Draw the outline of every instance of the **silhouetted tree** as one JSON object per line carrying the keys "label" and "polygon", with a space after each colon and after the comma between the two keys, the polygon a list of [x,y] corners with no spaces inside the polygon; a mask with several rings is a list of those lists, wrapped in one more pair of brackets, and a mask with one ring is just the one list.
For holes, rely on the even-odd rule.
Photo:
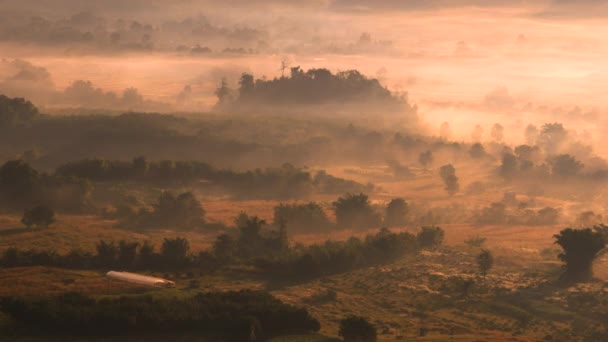
{"label": "silhouetted tree", "polygon": [[493,125],[491,132],[491,136],[495,142],[501,143],[503,141],[504,137],[504,128],[501,124],[497,123]]}
{"label": "silhouetted tree", "polygon": [[330,225],[330,221],[322,207],[317,203],[311,202],[307,204],[284,204],[282,203],[274,208],[274,216],[273,221],[275,225],[279,225],[282,222],[289,227],[291,232],[309,232],[324,231],[328,229]]}
{"label": "silhouetted tree", "polygon": [[213,254],[217,257],[225,261],[228,261],[232,259],[236,251],[237,246],[236,242],[232,236],[228,234],[220,234],[216,239],[213,245]]}
{"label": "silhouetted tree", "polygon": [[559,259],[566,262],[564,278],[570,281],[585,281],[591,279],[592,275],[592,265],[599,252],[606,247],[606,242],[602,234],[589,228],[583,229],[574,229],[569,228],[562,230],[559,234],[554,235],[555,243],[562,247],[563,253],[559,254]]}
{"label": "silhouetted tree", "polygon": [[481,125],[477,124],[474,128],[471,134],[471,138],[473,142],[481,142],[483,135],[483,129]]}
{"label": "silhouetted tree", "polygon": [[513,154],[509,153],[503,153],[501,165],[499,169],[499,173],[501,177],[508,181],[512,180],[517,174],[518,170],[518,160]]}
{"label": "silhouetted tree", "polygon": [[339,226],[345,228],[370,228],[379,225],[381,221],[380,217],[373,209],[366,194],[361,193],[357,195],[349,194],[339,198],[333,204],[336,219]]}
{"label": "silhouetted tree", "polygon": [[426,170],[433,162],[433,156],[432,151],[428,150],[427,151],[420,154],[419,157],[419,162],[423,167]]}
{"label": "silhouetted tree", "polygon": [[124,269],[132,269],[135,265],[137,254],[137,249],[140,243],[136,242],[128,242],[121,240],[118,246],[118,253],[117,262],[118,266]]}
{"label": "silhouetted tree", "polygon": [[548,154],[553,154],[558,151],[558,150],[566,140],[568,135],[566,131],[561,123],[549,123],[543,125],[537,140],[538,145],[544,149]]}
{"label": "silhouetted tree", "polygon": [[346,342],[375,342],[377,339],[377,333],[376,329],[366,318],[358,316],[348,316],[340,321],[339,334],[344,340]]}
{"label": "silhouetted tree", "polygon": [[470,156],[473,158],[478,159],[482,158],[486,156],[486,154],[484,146],[480,143],[476,143],[472,145],[469,151]]}
{"label": "silhouetted tree", "polygon": [[538,136],[538,129],[535,125],[529,124],[526,128],[524,132],[524,137],[526,141],[526,144],[531,145],[531,146],[536,144]]}
{"label": "silhouetted tree", "polygon": [[25,211],[21,220],[22,223],[28,228],[35,226],[39,227],[46,228],[50,225],[55,222],[55,214],[53,210],[49,207],[44,205],[40,205]]}
{"label": "silhouetted tree", "polygon": [[182,267],[188,262],[189,243],[187,239],[178,237],[173,239],[165,238],[161,247],[161,257],[164,264],[168,267]]}
{"label": "silhouetted tree", "polygon": [[491,252],[487,250],[482,250],[482,251],[476,258],[477,263],[478,267],[479,270],[482,275],[486,275],[491,268],[492,268],[494,261],[494,260],[493,256]]}
{"label": "silhouetted tree", "polygon": [[38,114],[38,110],[31,102],[21,98],[10,98],[0,94],[0,129],[8,128],[19,125],[31,122]]}
{"label": "silhouetted tree", "polygon": [[455,169],[450,163],[441,167],[439,171],[440,176],[445,184],[445,189],[451,197],[452,196],[459,191],[459,185],[458,178],[455,173]]}
{"label": "silhouetted tree", "polygon": [[408,219],[409,209],[408,205],[403,198],[396,198],[391,200],[387,206],[386,210],[386,214],[384,224],[388,226],[401,226],[406,224]]}
{"label": "silhouetted tree", "polygon": [[556,156],[549,159],[551,167],[552,174],[561,177],[571,177],[576,176],[583,168],[585,166],[573,157],[573,156],[566,154],[561,154]]}
{"label": "silhouetted tree", "polygon": [[97,254],[95,258],[96,264],[100,267],[110,268],[114,266],[116,262],[118,253],[118,249],[116,245],[115,245],[113,241],[109,242],[103,241],[105,240],[100,240],[96,247]]}
{"label": "silhouetted tree", "polygon": [[418,242],[421,248],[435,248],[441,245],[443,242],[445,234],[443,229],[439,227],[431,226],[425,226],[421,228],[421,231],[417,235]]}

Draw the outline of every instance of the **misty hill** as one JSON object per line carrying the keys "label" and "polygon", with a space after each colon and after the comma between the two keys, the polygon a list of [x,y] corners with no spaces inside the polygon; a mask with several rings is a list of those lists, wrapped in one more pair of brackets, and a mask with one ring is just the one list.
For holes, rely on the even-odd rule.
{"label": "misty hill", "polygon": [[216,91],[219,107],[236,107],[240,109],[258,105],[275,106],[286,106],[331,105],[368,104],[376,106],[380,106],[384,109],[389,108],[403,108],[415,114],[416,108],[408,103],[406,94],[397,94],[392,92],[384,86],[376,79],[367,77],[357,70],[340,71],[334,74],[329,70],[324,68],[304,70],[299,67],[292,67],[289,78],[284,76],[270,80],[260,79],[255,79],[253,74],[243,73],[239,81],[239,87],[236,91],[229,88],[224,81]]}

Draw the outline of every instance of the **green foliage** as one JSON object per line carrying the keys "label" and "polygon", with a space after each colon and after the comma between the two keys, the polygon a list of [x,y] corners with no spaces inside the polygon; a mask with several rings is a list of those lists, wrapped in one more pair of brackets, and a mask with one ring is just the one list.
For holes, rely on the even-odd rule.
{"label": "green foliage", "polygon": [[116,298],[95,299],[78,293],[68,293],[55,297],[45,299],[5,298],[1,300],[1,310],[12,318],[19,328],[25,329],[29,334],[38,334],[62,336],[81,336],[116,336],[121,335],[136,336],[141,334],[190,332],[194,333],[216,335],[223,341],[244,341],[248,339],[253,326],[257,338],[264,340],[278,335],[311,333],[319,330],[320,324],[306,310],[285,304],[266,292],[241,291],[235,292],[200,293],[193,297],[184,299],[170,298],[156,298],[148,296],[123,296]]}
{"label": "green foliage", "polygon": [[343,337],[345,342],[375,342],[377,339],[377,333],[376,329],[366,318],[358,316],[348,316],[340,321],[339,336]]}
{"label": "green foliage", "polygon": [[44,228],[46,228],[56,221],[54,211],[49,207],[44,205],[40,205],[32,208],[25,211],[22,217],[21,221],[27,228],[31,228],[33,226]]}
{"label": "green foliage", "polygon": [[562,230],[559,234],[554,235],[555,241],[563,250],[563,253],[559,254],[559,259],[566,263],[564,278],[569,281],[585,281],[591,279],[592,275],[592,264],[600,251],[604,249],[606,245],[606,241],[602,233],[593,230],[589,228],[583,229],[576,229],[569,228]]}
{"label": "green foliage", "polygon": [[357,195],[351,194],[347,194],[336,201],[333,204],[335,214],[338,226],[342,228],[359,228],[357,229],[376,227],[381,223],[380,215],[374,211],[366,194],[361,193]]}
{"label": "green foliage", "polygon": [[476,257],[476,261],[478,266],[479,271],[482,275],[486,275],[491,268],[492,268],[494,261],[494,260],[493,256],[491,252],[487,250],[482,250],[482,252]]}
{"label": "green foliage", "polygon": [[423,226],[420,232],[418,232],[417,237],[418,242],[421,248],[436,248],[440,246],[443,242],[445,234],[444,230],[442,228],[433,226]]}

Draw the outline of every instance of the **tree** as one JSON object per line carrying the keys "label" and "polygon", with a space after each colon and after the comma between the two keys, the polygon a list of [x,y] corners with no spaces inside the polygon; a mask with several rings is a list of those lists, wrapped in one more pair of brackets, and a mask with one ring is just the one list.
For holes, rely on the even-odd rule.
{"label": "tree", "polygon": [[177,267],[184,266],[188,259],[189,243],[187,239],[178,237],[174,239],[165,238],[161,247],[161,254],[162,260],[166,266],[171,267]]}
{"label": "tree", "polygon": [[386,210],[386,214],[384,224],[388,226],[401,226],[407,224],[407,217],[409,212],[409,208],[407,204],[404,199],[400,198],[396,198],[391,200],[387,206]]}
{"label": "tree", "polygon": [[497,123],[495,124],[494,124],[491,131],[491,135],[495,142],[500,143],[503,141],[504,137],[504,128],[501,124]]}
{"label": "tree", "polygon": [[524,137],[526,141],[527,145],[531,145],[531,146],[536,144],[538,136],[538,129],[535,125],[529,124],[526,128],[524,132]]}
{"label": "tree", "polygon": [[40,205],[25,211],[21,220],[22,223],[28,228],[35,226],[39,227],[46,228],[56,221],[54,211],[49,207],[44,205]]}
{"label": "tree", "polygon": [[343,337],[345,342],[375,342],[377,339],[377,333],[376,329],[366,318],[358,316],[348,316],[340,321],[339,336]]}
{"label": "tree", "polygon": [[337,201],[333,202],[334,211],[338,225],[343,228],[370,228],[379,225],[381,221],[380,217],[373,209],[367,195],[362,193],[358,194],[359,195],[350,194],[340,197]]}
{"label": "tree", "polygon": [[134,242],[128,242],[121,240],[118,246],[118,259],[117,257],[118,266],[124,269],[131,269],[135,264],[136,259],[137,255],[137,249],[140,243]]}
{"label": "tree", "polygon": [[217,257],[223,259],[227,261],[232,259],[236,249],[236,243],[234,239],[231,235],[227,234],[220,234],[216,239],[213,245],[213,254]]}
{"label": "tree", "polygon": [[455,169],[450,163],[441,167],[439,172],[442,179],[445,185],[445,189],[451,197],[452,196],[459,191],[459,185],[458,178],[455,174]]}
{"label": "tree", "polygon": [[218,100],[218,105],[223,105],[229,103],[232,99],[232,95],[233,91],[229,87],[227,82],[225,78],[222,78],[221,82],[217,89],[215,91],[215,95],[217,96]]}
{"label": "tree", "polygon": [[518,161],[514,154],[508,153],[504,153],[502,157],[502,161],[499,170],[500,176],[504,178],[507,182],[514,178],[518,171]]}
{"label": "tree", "polygon": [[473,142],[479,142],[482,140],[483,134],[483,129],[481,125],[477,124],[474,128],[471,134],[471,138]]}
{"label": "tree", "polygon": [[441,245],[444,239],[445,233],[443,229],[439,227],[431,226],[424,226],[421,230],[417,235],[418,242],[421,248],[435,248]]}
{"label": "tree", "polygon": [[282,222],[289,226],[290,231],[295,232],[303,232],[326,231],[330,225],[330,221],[322,207],[317,203],[311,202],[307,204],[284,204],[282,203],[274,208],[274,213],[273,224],[278,225]]}
{"label": "tree", "polygon": [[549,123],[543,125],[540,133],[537,140],[538,145],[543,148],[549,154],[554,154],[562,145],[566,140],[568,136],[567,132],[561,123]]}
{"label": "tree", "polygon": [[96,245],[96,249],[97,253],[96,258],[97,265],[100,267],[105,267],[109,268],[114,266],[116,262],[118,251],[117,247],[112,240],[110,243],[103,240],[100,240],[98,244]]}
{"label": "tree", "polygon": [[493,256],[491,252],[487,250],[482,250],[482,251],[476,258],[477,263],[478,267],[479,270],[482,275],[486,275],[491,268],[492,268],[494,261]]}
{"label": "tree", "polygon": [[38,114],[38,110],[31,102],[21,98],[10,98],[0,94],[0,128],[12,127],[16,125],[25,124],[31,122]]}
{"label": "tree", "polygon": [[555,241],[563,250],[563,253],[559,254],[559,259],[565,262],[565,271],[564,278],[568,280],[577,282],[591,279],[592,275],[592,264],[598,254],[606,245],[606,241],[602,233],[594,231],[589,228],[583,229],[576,229],[569,228],[562,230],[559,234],[554,235]]}
{"label": "tree", "polygon": [[192,192],[186,192],[175,196],[171,191],[165,191],[160,195],[158,203],[154,205],[155,209],[152,223],[161,226],[171,226],[183,229],[191,229],[201,227],[205,221],[205,211],[200,202]]}
{"label": "tree", "polygon": [[554,157],[550,158],[549,162],[550,162],[552,174],[561,177],[571,177],[575,176],[583,169],[584,165],[572,156],[568,154],[561,154]]}
{"label": "tree", "polygon": [[472,145],[469,151],[470,156],[475,159],[479,159],[484,157],[486,154],[484,146],[480,143],[476,143]]}
{"label": "tree", "polygon": [[0,168],[0,191],[1,199],[11,206],[16,207],[22,207],[25,203],[30,202],[35,199],[37,187],[40,177],[38,172],[29,165],[21,160],[12,160],[5,163]]}
{"label": "tree", "polygon": [[426,170],[433,162],[433,156],[432,151],[428,150],[426,152],[420,153],[419,158],[419,162],[423,167]]}
{"label": "tree", "polygon": [[241,99],[241,100],[252,94],[255,88],[255,83],[253,75],[247,73],[243,73],[239,81],[239,95]]}

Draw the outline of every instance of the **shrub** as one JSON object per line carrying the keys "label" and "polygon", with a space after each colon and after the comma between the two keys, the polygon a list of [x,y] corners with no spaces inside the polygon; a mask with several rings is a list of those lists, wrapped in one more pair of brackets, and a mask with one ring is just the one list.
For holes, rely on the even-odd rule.
{"label": "shrub", "polygon": [[53,210],[49,207],[44,205],[40,205],[32,208],[25,211],[21,220],[22,223],[28,228],[35,226],[39,227],[46,228],[50,225],[55,222],[55,214]]}
{"label": "shrub", "polygon": [[491,252],[487,250],[482,250],[482,252],[478,255],[476,259],[479,270],[482,275],[486,275],[491,268],[492,268],[494,261],[493,256]]}
{"label": "shrub", "polygon": [[275,225],[285,224],[291,232],[305,232],[326,231],[331,224],[325,212],[320,205],[314,202],[311,202],[307,204],[282,204],[282,203],[274,208],[274,218],[273,220]]}
{"label": "shrub", "polygon": [[408,219],[409,209],[408,205],[403,198],[397,198],[391,200],[387,206],[386,210],[386,214],[384,222],[385,226],[401,226],[406,224]]}
{"label": "shrub", "polygon": [[380,217],[373,209],[366,194],[360,193],[359,195],[347,194],[336,201],[333,204],[338,226],[345,228],[369,228],[380,225],[381,220]]}
{"label": "shrub", "polygon": [[444,234],[445,236],[444,230],[439,227],[429,226],[424,226],[421,230],[417,235],[418,242],[421,248],[435,248],[441,245],[444,239]]}
{"label": "shrub", "polygon": [[469,247],[481,247],[485,242],[487,239],[482,237],[478,235],[474,236],[472,236],[468,238],[465,242]]}
{"label": "shrub", "polygon": [[366,318],[358,316],[348,316],[340,321],[339,336],[343,337],[345,342],[375,342],[377,338],[377,333],[376,329]]}

